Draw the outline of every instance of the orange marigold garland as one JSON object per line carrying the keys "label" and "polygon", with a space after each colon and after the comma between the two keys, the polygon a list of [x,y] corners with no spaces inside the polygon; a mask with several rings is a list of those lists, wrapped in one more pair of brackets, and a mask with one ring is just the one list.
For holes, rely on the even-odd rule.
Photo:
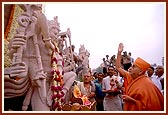
{"label": "orange marigold garland", "polygon": [[53,92],[52,98],[53,102],[52,109],[56,111],[60,111],[62,110],[62,106],[64,101],[64,98],[63,98],[65,94],[64,93],[62,90],[63,90],[63,71],[62,74],[58,68],[58,65],[57,64],[59,60],[56,58],[56,54],[61,55],[57,53],[59,52],[53,52],[52,59],[51,58],[52,69],[51,73],[53,76],[53,86],[52,84],[51,89]]}

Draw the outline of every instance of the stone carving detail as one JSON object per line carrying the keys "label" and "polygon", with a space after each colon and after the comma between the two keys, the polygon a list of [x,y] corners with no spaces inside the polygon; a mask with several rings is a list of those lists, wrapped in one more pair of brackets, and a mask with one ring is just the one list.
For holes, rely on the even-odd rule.
{"label": "stone carving detail", "polygon": [[[21,4],[19,5],[25,12],[18,17],[18,22],[19,26],[16,31],[16,33],[13,38],[9,44],[9,55],[12,60],[12,64],[10,68],[5,68],[5,74],[10,74],[10,78],[6,76],[4,80],[5,92],[5,98],[9,98],[18,96],[26,94],[26,96],[23,103],[22,110],[27,110],[28,106],[31,102],[32,111],[44,111],[57,110],[61,110],[61,106],[56,106],[57,102],[64,102],[58,99],[58,94],[62,93],[61,97],[65,98],[66,94],[72,85],[75,79],[76,74],[69,69],[69,67],[63,67],[64,60],[63,59],[61,50],[58,49],[59,44],[57,44],[61,36],[70,35],[69,29],[64,33],[60,33],[59,25],[57,21],[57,17],[54,18],[54,21],[47,21],[46,17],[41,11],[41,5],[35,4]],[[56,92],[53,88],[59,86],[61,87],[60,92]],[[60,83],[56,80],[59,75]],[[57,95],[57,98],[54,98],[54,95]]]}
{"label": "stone carving detail", "polygon": [[89,69],[89,58],[90,54],[87,49],[85,49],[84,45],[80,45],[78,57],[78,59],[77,66],[78,64],[77,71],[78,72],[77,75],[78,73],[77,80],[83,81],[82,80],[82,74],[84,71],[88,71]]}

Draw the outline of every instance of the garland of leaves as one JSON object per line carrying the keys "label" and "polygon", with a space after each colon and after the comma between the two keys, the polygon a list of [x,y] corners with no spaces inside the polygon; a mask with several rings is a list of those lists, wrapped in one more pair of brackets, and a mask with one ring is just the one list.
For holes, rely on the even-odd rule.
{"label": "garland of leaves", "polygon": [[[62,70],[62,73],[59,71],[57,63],[61,60],[59,60],[56,58],[56,54],[57,54],[61,56],[63,55],[60,53],[58,54],[58,51],[54,51],[52,55],[51,63],[52,65],[52,69],[51,73],[53,77],[53,83],[51,87],[51,89],[53,92],[52,98],[53,102],[52,109],[56,111],[60,111],[62,110],[62,106],[64,101],[64,98],[63,98],[65,94],[64,93],[62,90],[63,90],[63,76],[64,72]],[[63,62],[62,60],[62,65],[64,65]]]}

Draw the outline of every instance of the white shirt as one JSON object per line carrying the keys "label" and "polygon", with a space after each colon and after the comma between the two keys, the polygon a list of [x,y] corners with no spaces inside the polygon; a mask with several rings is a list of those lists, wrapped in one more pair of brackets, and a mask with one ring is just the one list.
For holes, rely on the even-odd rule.
{"label": "white shirt", "polygon": [[113,75],[110,79],[110,76],[108,76],[104,78],[103,77],[102,85],[102,89],[106,90],[110,90],[111,88],[110,82],[112,79],[116,79],[120,84],[122,81],[121,79],[123,78],[119,76],[115,76]]}
{"label": "white shirt", "polygon": [[160,81],[163,77],[163,75],[160,77],[154,75],[151,80],[152,80],[153,83],[159,88],[162,93],[163,91],[162,86]]}
{"label": "white shirt", "polygon": [[111,88],[110,82],[113,76],[110,78],[110,76],[106,76],[108,77],[103,78],[102,85],[102,89],[105,90],[110,90]]}

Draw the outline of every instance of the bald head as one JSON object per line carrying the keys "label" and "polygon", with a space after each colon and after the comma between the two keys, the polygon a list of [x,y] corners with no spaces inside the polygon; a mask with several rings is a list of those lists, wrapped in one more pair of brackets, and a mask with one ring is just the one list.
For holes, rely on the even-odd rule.
{"label": "bald head", "polygon": [[163,66],[159,65],[156,67],[156,69],[155,74],[159,77],[160,77],[164,74],[164,70]]}

